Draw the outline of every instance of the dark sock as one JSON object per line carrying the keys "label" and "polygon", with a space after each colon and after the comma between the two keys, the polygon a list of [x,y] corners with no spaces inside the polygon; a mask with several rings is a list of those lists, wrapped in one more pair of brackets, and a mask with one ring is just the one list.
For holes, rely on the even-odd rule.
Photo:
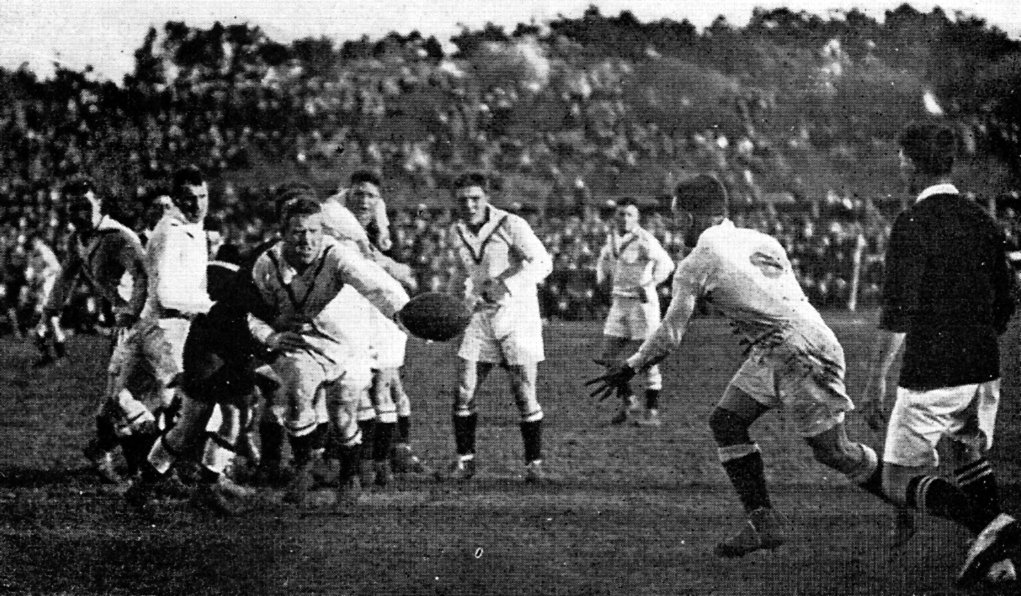
{"label": "dark sock", "polygon": [[373,460],[373,449],[375,441],[376,423],[375,419],[369,420],[361,421],[357,422],[362,434],[361,453],[362,460]]}
{"label": "dark sock", "polygon": [[377,423],[375,427],[375,432],[373,450],[373,459],[378,462],[389,460],[393,444],[393,439],[396,423]]}
{"label": "dark sock", "polygon": [[161,473],[156,469],[147,461],[140,466],[140,471],[139,471],[141,479],[145,482],[157,482],[166,476]]}
{"label": "dark sock", "polygon": [[955,479],[958,486],[976,505],[984,509],[988,515],[996,516],[1001,512],[998,487],[996,477],[988,460],[983,458],[975,462],[962,466],[955,471]]}
{"label": "dark sock", "polygon": [[397,428],[396,443],[408,443],[410,435],[410,416],[398,416],[397,423]]}
{"label": "dark sock", "polygon": [[115,425],[109,416],[105,414],[101,414],[96,417],[96,444],[99,449],[105,452],[113,452],[119,442],[116,432]]}
{"label": "dark sock", "polygon": [[528,422],[523,422],[520,424],[521,434],[523,439],[525,460],[526,463],[542,459],[542,420]]}
{"label": "dark sock", "polygon": [[262,455],[264,465],[279,465],[282,460],[282,454],[285,432],[284,428],[274,420],[270,419],[265,419],[259,422],[259,432]]}
{"label": "dark sock", "polygon": [[977,534],[999,513],[991,513],[976,503],[961,489],[942,478],[931,476],[918,476],[909,480],[906,497],[908,505],[932,515],[953,521]]}
{"label": "dark sock", "polygon": [[764,464],[761,453],[757,452],[721,463],[731,481],[746,512],[750,512],[765,507],[771,507],[764,472]]}
{"label": "dark sock", "polygon": [[475,453],[475,438],[478,414],[472,414],[468,416],[453,416],[453,424],[455,437],[456,449],[458,455],[467,455]]}
{"label": "dark sock", "polygon": [[221,476],[221,474],[210,469],[204,465],[199,467],[199,478],[202,483],[209,484],[214,484],[218,482]]}
{"label": "dark sock", "polygon": [[306,466],[311,463],[314,440],[314,432],[301,436],[287,435],[290,443],[293,461],[295,467],[301,467]]}
{"label": "dark sock", "polygon": [[658,404],[660,392],[660,390],[656,389],[648,389],[645,394],[646,404],[646,410],[658,410],[659,408]]}
{"label": "dark sock", "polygon": [[337,455],[339,462],[338,482],[342,485],[347,480],[358,475],[360,467],[361,455],[361,445],[355,445],[353,446],[340,446],[337,450]]}
{"label": "dark sock", "polygon": [[626,407],[630,405],[628,398],[633,395],[631,387],[629,383],[617,388],[617,395],[623,405]]}

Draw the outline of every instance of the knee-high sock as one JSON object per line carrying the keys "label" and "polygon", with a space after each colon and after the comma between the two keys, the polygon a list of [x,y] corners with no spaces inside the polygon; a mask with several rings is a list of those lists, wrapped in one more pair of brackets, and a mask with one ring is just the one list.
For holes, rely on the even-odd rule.
{"label": "knee-high sock", "polygon": [[736,491],[741,502],[747,512],[766,507],[771,507],[771,502],[769,496],[764,473],[764,464],[759,447],[755,443],[736,445],[718,448],[718,454],[722,465]]}
{"label": "knee-high sock", "polygon": [[991,512],[985,507],[980,505],[959,488],[945,479],[934,476],[920,475],[911,479],[908,484],[906,494],[906,501],[908,505],[935,516],[951,520],[978,534],[998,513]]}

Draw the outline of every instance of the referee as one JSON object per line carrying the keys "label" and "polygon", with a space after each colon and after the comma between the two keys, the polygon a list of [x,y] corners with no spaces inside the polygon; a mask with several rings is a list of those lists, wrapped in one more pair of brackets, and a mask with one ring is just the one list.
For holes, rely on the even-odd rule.
{"label": "referee", "polygon": [[[1007,263],[1003,235],[989,215],[973,202],[961,196],[950,180],[956,145],[952,130],[939,124],[913,123],[900,136],[900,169],[917,201],[895,219],[887,251],[879,337],[863,405],[871,427],[882,427],[887,374],[898,351],[905,349],[894,403],[887,428],[883,461],[883,491],[897,504],[955,521],[977,535],[957,578],[959,585],[969,585],[983,578],[1017,578],[1009,556],[1017,554],[1020,532],[1017,520],[1001,511],[995,475],[986,455],[992,444],[1000,391],[998,336],[1003,333],[1013,312],[1013,277]],[[944,438],[951,440],[954,471],[953,480],[937,476],[937,443]]]}

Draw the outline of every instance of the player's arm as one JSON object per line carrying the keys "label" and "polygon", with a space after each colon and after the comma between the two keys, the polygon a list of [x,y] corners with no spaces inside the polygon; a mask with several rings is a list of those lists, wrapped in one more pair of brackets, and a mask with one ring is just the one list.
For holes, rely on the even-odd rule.
{"label": "player's arm", "polygon": [[41,278],[55,277],[61,273],[61,265],[52,249],[45,245],[40,247],[37,254],[43,266],[39,274]]}
{"label": "player's arm", "polygon": [[507,223],[513,250],[521,257],[517,262],[502,273],[498,277],[510,295],[517,295],[531,291],[551,273],[553,268],[552,259],[542,243],[524,220],[512,216]]}
{"label": "player's arm", "polygon": [[[81,271],[83,262],[75,249],[70,248],[64,264],[60,271],[43,311],[49,316],[56,316],[66,303]],[[73,248],[75,241],[72,237],[71,245]]]}
{"label": "player's arm", "polygon": [[157,270],[156,298],[163,308],[191,314],[206,313],[213,304],[205,292],[194,292],[194,288],[178,281],[185,276],[205,273],[194,272],[195,264],[187,262],[186,255],[187,232],[179,227],[171,227],[166,230],[165,241],[152,247],[157,254],[150,254],[150,262],[154,263]]}
{"label": "player's arm", "polygon": [[417,287],[417,282],[412,268],[406,264],[398,262],[385,254],[375,247],[371,247],[371,253],[373,262],[380,266],[384,271],[399,282],[410,291],[414,291]]}
{"label": "player's arm", "polygon": [[598,286],[603,287],[611,281],[613,262],[612,252],[608,239],[606,244],[602,246],[596,261],[596,282]]}
{"label": "player's arm", "polygon": [[636,373],[658,363],[681,344],[697,302],[697,298],[702,295],[711,269],[712,254],[709,250],[697,247],[679,266],[673,282],[671,303],[661,323],[652,336],[644,341],[637,352],[622,363],[596,361],[609,369],[605,374],[587,381],[586,385],[593,387],[592,396],[598,396],[600,400],[606,399],[620,387],[625,386]]}
{"label": "player's arm", "polygon": [[264,256],[257,259],[252,272],[252,287],[246,288],[242,286],[241,291],[250,292],[247,296],[248,304],[247,322],[249,331],[254,339],[271,350],[285,352],[305,349],[309,347],[305,339],[297,332],[285,329],[279,331],[267,320],[273,318],[274,286],[278,282],[268,269],[272,266],[270,259]]}
{"label": "player's arm", "polygon": [[682,277],[674,284],[673,293],[670,305],[660,325],[652,335],[642,343],[638,351],[627,360],[627,364],[633,371],[640,371],[658,363],[662,360],[671,352],[680,346],[695,308],[700,289]]}
{"label": "player's arm", "polygon": [[351,251],[339,252],[337,273],[344,284],[349,284],[388,318],[392,318],[409,300],[408,295],[400,284],[381,267],[375,263]]}
{"label": "player's arm", "polygon": [[867,423],[877,429],[885,425],[884,403],[887,390],[886,379],[902,346],[918,304],[918,292],[924,272],[922,268],[925,258],[914,242],[908,219],[902,215],[894,223],[885,257],[885,270],[879,328],[879,332],[870,363],[862,407]]}
{"label": "player's arm", "polygon": [[673,271],[675,266],[671,257],[656,238],[650,234],[648,238],[648,254],[651,264],[649,271],[649,277],[648,284],[643,283],[643,287],[649,287],[654,288],[665,282]]}
{"label": "player's arm", "polygon": [[145,265],[145,251],[137,237],[122,235],[119,239],[120,244],[116,252],[116,258],[119,263],[129,275],[132,281],[132,288],[131,295],[128,301],[127,308],[118,325],[124,327],[129,326],[137,319],[144,307],[147,298],[148,282],[148,275]]}

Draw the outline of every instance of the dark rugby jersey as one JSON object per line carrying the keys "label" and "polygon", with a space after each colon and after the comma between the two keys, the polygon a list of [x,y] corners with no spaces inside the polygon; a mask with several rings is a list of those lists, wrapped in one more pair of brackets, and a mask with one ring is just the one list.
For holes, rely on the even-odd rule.
{"label": "dark rugby jersey", "polygon": [[266,356],[266,348],[253,338],[248,327],[247,317],[249,313],[259,316],[270,316],[252,279],[252,267],[259,256],[274,245],[273,240],[256,248],[233,275],[221,296],[213,296],[217,300],[206,314],[198,315],[191,323],[184,349],[184,371],[181,381],[183,387],[190,397],[200,400],[215,400],[250,394],[254,386],[253,369],[257,364],[255,357]]}
{"label": "dark rugby jersey", "polygon": [[1003,235],[988,214],[975,203],[957,194],[934,194],[919,201],[898,216],[894,224],[887,252],[880,327],[889,331],[906,333],[905,348],[899,383],[900,387],[922,390],[985,382],[999,377],[998,335],[1003,333],[1014,310],[1013,293],[1014,280],[1007,262]]}

